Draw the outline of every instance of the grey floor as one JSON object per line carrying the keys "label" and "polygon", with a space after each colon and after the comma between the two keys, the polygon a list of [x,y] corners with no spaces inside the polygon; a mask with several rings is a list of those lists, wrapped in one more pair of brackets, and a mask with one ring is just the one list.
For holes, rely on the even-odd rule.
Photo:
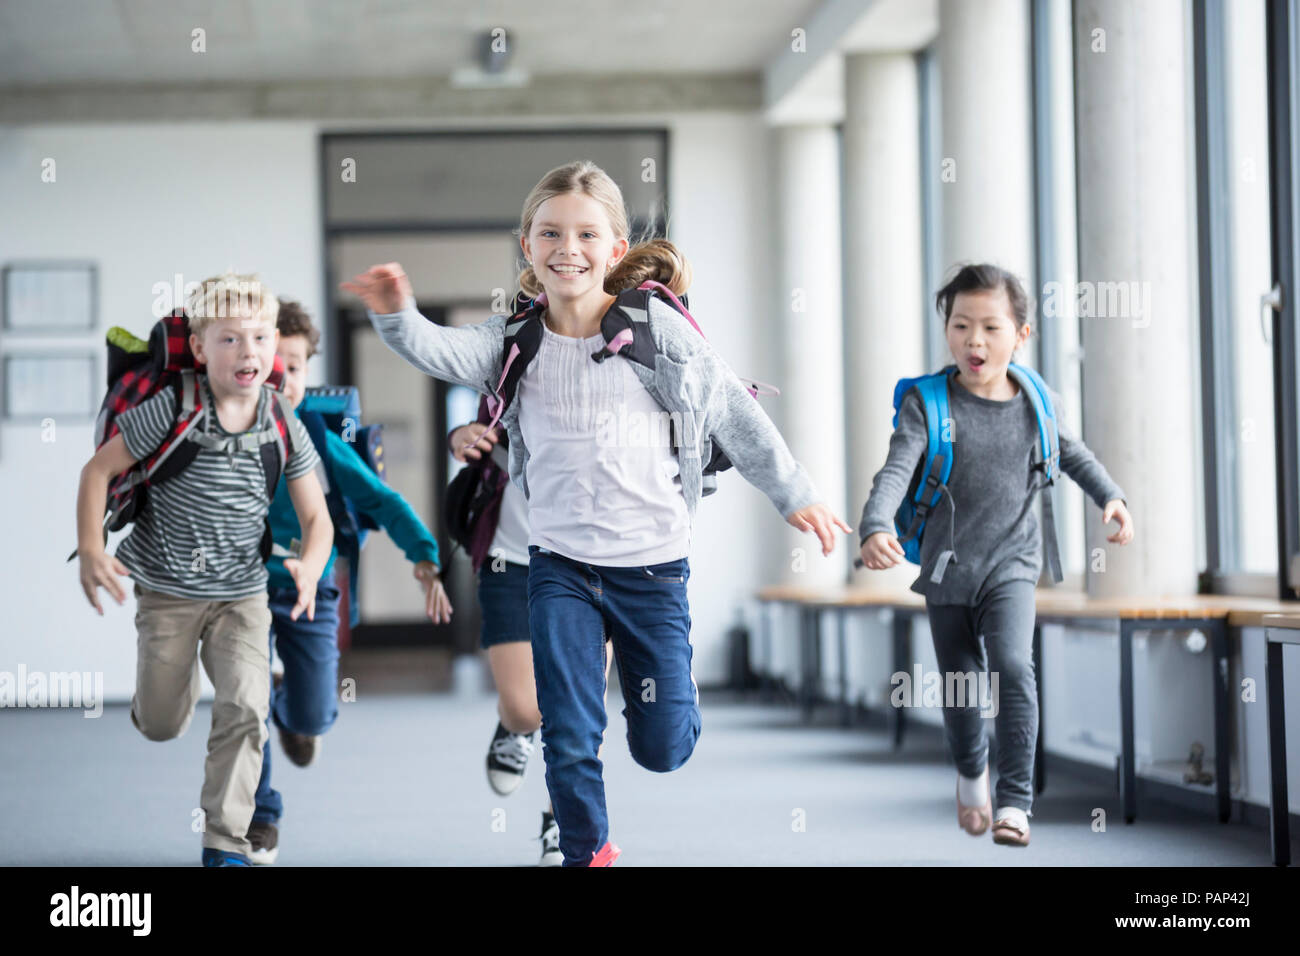
{"label": "grey floor", "polygon": [[[1268,865],[1268,833],[1242,824],[1220,825],[1207,815],[1160,805],[1145,806],[1136,825],[1122,825],[1114,791],[1056,773],[1035,809],[1032,847],[1017,850],[965,835],[956,826],[953,805],[954,776],[935,733],[915,734],[902,754],[891,753],[884,733],[801,725],[791,708],[742,703],[723,695],[704,696],[704,732],[691,762],[671,775],[654,775],[634,765],[627,752],[622,715],[613,713],[605,756],[613,839],[625,850],[619,865]],[[300,770],[279,759],[276,779],[286,801],[279,865],[533,865],[538,855],[537,834],[546,797],[540,749],[521,789],[506,799],[491,793],[482,767],[495,720],[493,696],[374,695],[344,706],[315,766]],[[0,710],[0,864],[69,865],[195,865],[200,839],[190,828],[198,800],[210,709],[203,705],[183,739],[152,744],[133,730],[126,707],[116,706],[90,721],[74,710]],[[1090,824],[1096,807],[1107,810],[1107,832],[1093,832]]]}

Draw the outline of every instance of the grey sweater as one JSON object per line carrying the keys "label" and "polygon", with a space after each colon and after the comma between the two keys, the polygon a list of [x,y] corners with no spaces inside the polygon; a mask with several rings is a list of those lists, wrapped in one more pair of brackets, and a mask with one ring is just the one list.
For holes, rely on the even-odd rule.
{"label": "grey sweater", "polygon": [[[658,353],[653,371],[635,362],[631,365],[651,396],[670,414],[674,426],[683,495],[692,520],[703,491],[703,467],[711,460],[714,443],[723,449],[741,475],[769,498],[784,518],[820,499],[804,468],[796,461],[773,423],[734,373],[706,341],[673,307],[651,296],[649,322]],[[435,325],[410,305],[404,312],[383,315],[369,312],[370,321],[390,348],[424,373],[486,394],[500,381],[506,316],[496,315],[481,323],[457,328]],[[500,418],[508,437],[510,479],[528,495],[526,474],[530,456],[518,424],[519,400],[515,399]]]}
{"label": "grey sweater", "polygon": [[[921,573],[910,588],[935,604],[975,605],[994,587],[1009,580],[1039,580],[1042,563],[1040,530],[1035,501],[1044,481],[1041,472],[1031,470],[1040,438],[1032,404],[1022,390],[1011,400],[999,401],[978,397],[950,377],[948,386],[954,448],[948,493],[928,517],[921,545]],[[893,517],[906,495],[916,466],[923,461],[927,446],[927,429],[923,403],[914,389],[903,398],[885,465],[875,476],[859,529],[861,541],[876,532],[896,533]],[[1125,495],[1095,456],[1061,419],[1061,397],[1053,391],[1052,398],[1058,421],[1061,471],[1075,481],[1098,506]],[[939,584],[930,581],[941,553],[951,548],[956,556],[944,569]]]}

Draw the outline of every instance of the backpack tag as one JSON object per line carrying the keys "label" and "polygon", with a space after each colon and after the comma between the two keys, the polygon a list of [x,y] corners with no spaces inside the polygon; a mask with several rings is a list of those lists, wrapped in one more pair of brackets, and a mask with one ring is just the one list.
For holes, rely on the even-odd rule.
{"label": "backpack tag", "polygon": [[945,550],[939,554],[933,573],[930,578],[931,583],[940,584],[950,561],[955,560],[955,552],[951,550]]}

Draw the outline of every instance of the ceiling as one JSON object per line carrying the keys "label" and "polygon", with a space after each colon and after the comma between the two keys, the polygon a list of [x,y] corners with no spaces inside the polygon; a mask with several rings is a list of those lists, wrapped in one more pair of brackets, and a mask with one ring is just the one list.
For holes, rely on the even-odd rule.
{"label": "ceiling", "polygon": [[[476,41],[495,27],[503,27],[512,53],[509,68],[531,74],[759,73],[774,56],[788,47],[790,30],[811,20],[822,0],[562,0],[543,4],[522,0],[6,0],[0,7],[0,86],[29,87],[65,84],[178,84],[445,76],[476,65]],[[191,52],[191,36],[196,27],[205,30],[206,53]]]}

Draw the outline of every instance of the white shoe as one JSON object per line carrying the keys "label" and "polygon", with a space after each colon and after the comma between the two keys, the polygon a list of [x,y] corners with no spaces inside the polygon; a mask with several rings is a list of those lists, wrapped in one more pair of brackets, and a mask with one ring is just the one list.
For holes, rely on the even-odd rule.
{"label": "white shoe", "polygon": [[[957,813],[959,825],[966,832],[973,836],[980,836],[989,829],[992,818],[992,808],[991,799],[986,795],[983,806],[969,806],[962,803],[961,791],[963,779],[959,773],[957,788]],[[988,772],[986,767],[981,776],[984,780],[987,789],[987,776]],[[964,778],[968,780],[974,779],[978,781],[981,778]]]}
{"label": "white shoe", "polygon": [[509,732],[499,721],[488,751],[486,764],[489,784],[496,793],[503,796],[511,794],[521,785],[528,761],[535,747],[534,742],[536,731],[530,734],[516,734]]}
{"label": "white shoe", "polygon": [[1029,845],[1030,831],[1027,815],[1025,811],[1019,808],[1011,807],[1004,807],[999,809],[996,820],[993,826],[993,838],[994,842],[1002,845],[1025,846]]}
{"label": "white shoe", "polygon": [[542,844],[542,852],[539,866],[547,867],[552,866],[561,866],[563,862],[563,855],[559,848],[559,829],[552,812],[543,812],[542,816],[543,820],[540,839]]}
{"label": "white shoe", "polygon": [[250,861],[255,865],[269,865],[274,864],[278,856],[278,828],[275,824],[254,822],[250,826],[247,836],[251,845],[251,849],[248,855]]}

